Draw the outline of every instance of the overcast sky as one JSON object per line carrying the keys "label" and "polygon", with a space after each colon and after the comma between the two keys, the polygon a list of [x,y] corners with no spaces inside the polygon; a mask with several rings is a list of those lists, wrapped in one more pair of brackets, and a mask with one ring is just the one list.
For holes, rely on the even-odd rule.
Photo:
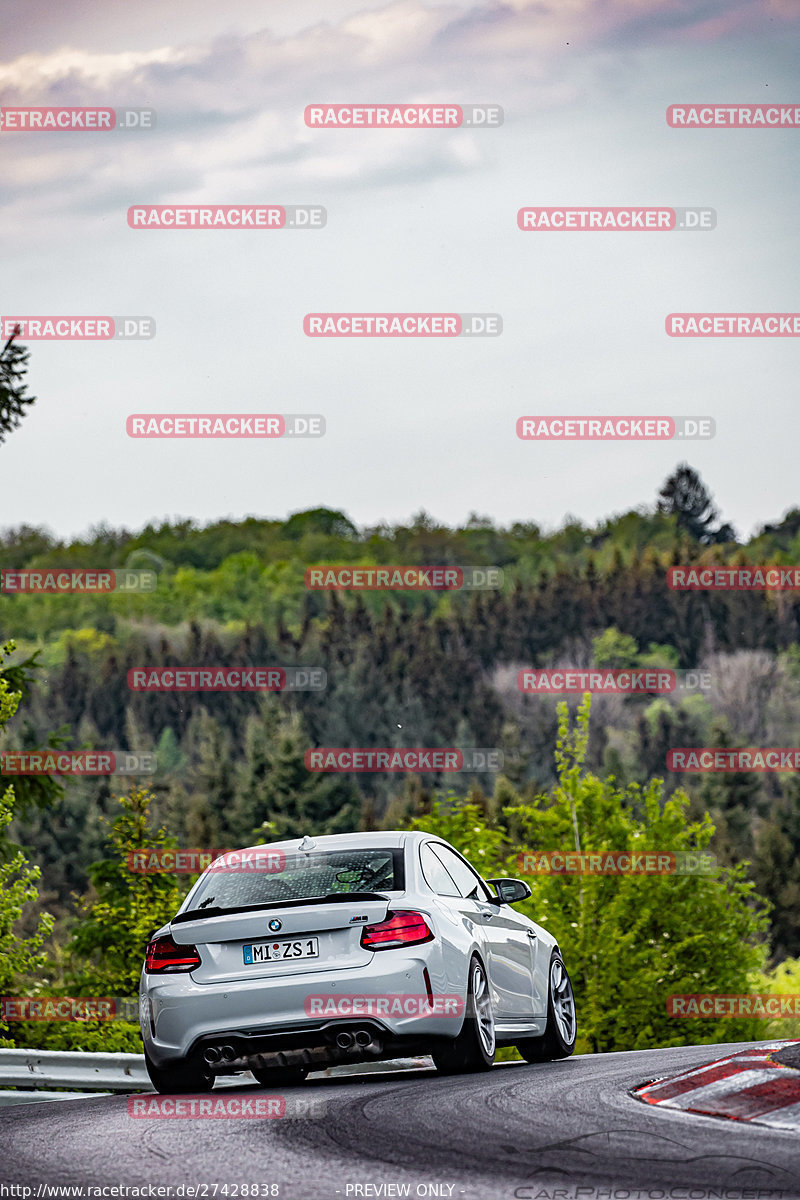
{"label": "overcast sky", "polygon": [[[477,511],[503,523],[532,519],[552,528],[569,512],[588,522],[653,500],[665,476],[685,457],[700,473],[741,535],[797,505],[798,338],[668,338],[663,321],[670,311],[798,312],[798,129],[676,130],[666,125],[666,106],[682,102],[800,102],[796,0],[451,0],[267,0],[145,0],[125,6],[82,0],[28,0],[23,7],[2,1],[0,104],[135,106],[156,108],[158,127],[150,133],[2,133],[2,315],[150,315],[157,324],[153,341],[30,343],[29,385],[39,401],[0,450],[0,527],[33,522],[72,535],[102,521],[134,528],[163,517],[277,517],[319,504],[343,509],[359,524],[406,519],[422,508],[451,525]],[[316,441],[130,440],[125,417],[140,412],[319,412],[327,419],[327,435]],[[712,415],[718,435],[707,442],[535,444],[516,439],[517,416],[542,414]],[[324,101],[495,103],[506,112],[501,129],[311,131],[302,121],[305,105]],[[715,231],[692,233],[522,233],[515,222],[520,206],[547,205],[711,205],[719,218]],[[311,339],[302,332],[303,315],[323,311],[499,312],[505,332],[495,339]],[[328,226],[314,231],[132,230],[126,223],[130,204],[323,204]]]}

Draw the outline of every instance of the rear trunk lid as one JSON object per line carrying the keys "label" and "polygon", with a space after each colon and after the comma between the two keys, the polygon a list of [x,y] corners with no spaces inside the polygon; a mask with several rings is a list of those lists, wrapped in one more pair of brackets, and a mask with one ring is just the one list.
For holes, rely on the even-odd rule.
{"label": "rear trunk lid", "polygon": [[365,965],[373,960],[373,953],[360,945],[361,928],[384,920],[392,902],[386,895],[364,893],[276,903],[240,911],[191,910],[174,918],[169,934],[178,945],[197,945],[202,961],[201,966],[191,973],[196,983],[216,983],[244,979],[293,976],[313,972],[343,970]]}

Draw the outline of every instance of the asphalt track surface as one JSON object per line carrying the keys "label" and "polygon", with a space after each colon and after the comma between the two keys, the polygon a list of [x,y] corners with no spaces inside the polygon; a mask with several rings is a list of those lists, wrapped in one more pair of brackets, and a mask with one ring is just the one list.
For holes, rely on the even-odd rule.
{"label": "asphalt track surface", "polygon": [[[210,1185],[278,1184],[281,1200],[334,1200],[338,1197],[443,1196],[463,1200],[612,1200],[636,1196],[697,1197],[698,1189],[732,1198],[784,1196],[784,1200],[800,1200],[800,1140],[792,1133],[651,1107],[628,1095],[634,1085],[720,1058],[750,1043],[580,1056],[554,1064],[501,1064],[480,1076],[442,1077],[428,1069],[331,1078],[311,1077],[303,1087],[283,1090],[289,1109],[296,1100],[315,1101],[311,1115],[275,1119],[153,1120],[128,1117],[126,1096],[27,1104],[0,1110],[0,1180],[32,1186],[35,1200],[37,1184],[167,1184],[176,1185],[206,1184],[208,1200],[225,1195]],[[248,1094],[271,1094],[251,1085]]]}

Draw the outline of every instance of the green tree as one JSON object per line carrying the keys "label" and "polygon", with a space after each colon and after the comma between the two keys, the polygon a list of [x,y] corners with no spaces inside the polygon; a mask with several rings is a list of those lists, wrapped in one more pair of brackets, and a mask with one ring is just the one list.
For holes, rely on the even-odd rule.
{"label": "green tree", "polygon": [[[754,1022],[724,1018],[683,1021],[667,1016],[666,1004],[669,994],[744,992],[765,963],[765,914],[742,865],[709,876],[643,875],[593,876],[529,875],[532,896],[518,907],[557,937],[573,981],[578,1011],[580,1047],[594,1052],[717,1041],[753,1036]],[[430,815],[414,822],[452,841],[486,876],[519,875],[527,863],[535,864],[535,851],[700,851],[708,845],[715,828],[706,814],[700,822],[687,821],[688,796],[680,789],[665,801],[662,780],[620,788],[612,777],[602,779],[584,770],[589,734],[590,696],[586,696],[571,730],[566,702],[558,705],[557,782],[551,792],[522,803],[507,780],[498,780],[496,798],[502,801],[502,824],[488,829],[476,806],[437,803]]]}
{"label": "green tree", "polygon": [[797,802],[800,792],[796,777],[792,776],[786,782],[787,797],[775,805],[771,818],[760,825],[756,835],[752,874],[758,890],[773,906],[771,944],[773,959],[778,962],[788,956],[795,958],[800,952],[800,861],[798,854],[800,847],[800,819]]}
{"label": "green tree", "polygon": [[184,819],[185,832],[189,845],[204,848],[228,848],[228,825],[236,797],[235,767],[231,754],[230,737],[202,706],[191,719],[183,745],[190,758],[186,784],[188,797]]}
{"label": "green tree", "polygon": [[[5,781],[13,778],[14,798],[14,815],[17,819],[33,809],[47,809],[64,796],[64,787],[53,775],[5,776],[0,763],[0,789]],[[38,661],[40,651],[13,665],[6,664],[0,657],[0,668],[10,690],[19,695],[19,702],[27,704],[30,699],[36,671],[42,669]],[[16,739],[18,744],[16,748],[29,752],[61,748],[67,740],[68,728],[64,726],[55,732],[47,734],[47,746],[41,746],[39,736],[31,720],[25,720]],[[0,846],[12,847],[4,835],[0,833]],[[11,654],[11,642],[4,647],[4,653]]]}
{"label": "green tree", "polygon": [[321,507],[295,513],[287,519],[283,527],[284,535],[292,539],[299,539],[309,533],[317,533],[349,540],[358,538],[358,530],[342,511]]}
{"label": "green tree", "polygon": [[246,730],[246,763],[237,800],[231,815],[231,834],[242,844],[248,844],[254,836],[263,842],[303,836],[345,832],[358,827],[359,809],[354,788],[349,779],[310,771],[306,767],[304,757],[309,745],[299,714],[283,714],[277,705],[266,702],[259,717],[248,720]]}
{"label": "green tree", "polygon": [[[709,814],[715,825],[714,849],[722,861],[734,863],[752,859],[755,853],[754,828],[758,819],[765,815],[766,800],[762,782],[757,772],[731,771],[706,773],[699,779],[696,793],[700,804]],[[731,749],[736,745],[724,717],[713,720],[710,738],[704,743],[711,748]],[[692,745],[692,741],[676,741],[673,745]]]}
{"label": "green tree", "polygon": [[[13,986],[17,977],[32,970],[45,961],[41,949],[45,939],[52,931],[53,919],[46,913],[40,915],[34,933],[27,937],[20,937],[16,928],[25,907],[38,898],[37,884],[41,874],[39,867],[31,867],[21,849],[10,852],[6,851],[0,863],[0,991],[7,993]],[[8,642],[0,648],[0,731],[5,727],[18,708],[21,698],[20,691],[12,691],[2,669],[6,656],[14,651],[14,642]],[[12,821],[16,793],[12,784],[0,792],[0,831]],[[8,1027],[0,1021],[0,1031],[5,1032]],[[3,1039],[0,1044],[13,1044]]]}
{"label": "green tree", "polygon": [[638,649],[635,639],[613,626],[604,631],[602,635],[592,638],[592,645],[594,662],[597,667],[621,669],[634,667],[638,660]]}
{"label": "green tree", "polygon": [[173,847],[174,840],[151,828],[149,817],[152,794],[140,788],[126,797],[117,797],[123,811],[112,823],[108,839],[116,856],[93,864],[88,870],[92,886],[80,905],[79,917],[64,951],[57,947],[43,974],[31,983],[29,991],[41,996],[60,995],[106,997],[129,1002],[129,1010],[118,1007],[114,1021],[92,1020],[14,1023],[14,1044],[54,1050],[141,1052],[141,1039],[136,1011],[139,975],[149,935],[173,916],[188,885],[172,875],[131,871],[132,854],[149,855],[151,851]]}
{"label": "green tree", "polygon": [[[762,976],[754,990],[767,994],[797,996],[800,992],[800,959],[788,958]],[[766,1022],[764,1031],[759,1035],[766,1039],[784,1040],[800,1038],[800,1018],[780,1016]]]}
{"label": "green tree", "polygon": [[147,943],[153,932],[173,917],[189,887],[174,874],[135,871],[132,865],[143,861],[142,852],[174,848],[177,842],[162,829],[154,830],[150,823],[150,807],[154,797],[146,788],[134,788],[128,796],[117,797],[123,812],[112,821],[109,836],[113,857],[93,864],[88,870],[92,886],[80,905],[79,919],[73,931],[67,954],[72,982],[85,994],[131,998],[137,994],[139,977]]}
{"label": "green tree", "polygon": [[678,529],[684,531],[697,542],[706,545],[734,541],[735,535],[732,526],[727,524],[714,528],[719,517],[719,513],[699,475],[686,463],[681,463],[665,482],[659,494],[658,512],[676,516]]}
{"label": "green tree", "polygon": [[27,385],[22,382],[27,371],[29,351],[14,342],[21,328],[17,325],[14,332],[0,352],[0,445],[4,442],[8,434],[19,426],[25,413],[26,406],[32,405],[37,398],[33,396],[26,396]]}

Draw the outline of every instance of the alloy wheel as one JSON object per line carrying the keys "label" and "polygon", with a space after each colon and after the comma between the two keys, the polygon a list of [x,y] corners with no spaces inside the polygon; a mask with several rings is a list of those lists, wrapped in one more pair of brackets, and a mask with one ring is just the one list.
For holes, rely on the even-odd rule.
{"label": "alloy wheel", "polygon": [[550,990],[553,1013],[562,1038],[567,1045],[571,1045],[575,1039],[576,1033],[576,1015],[574,998],[570,981],[562,962],[555,957],[551,963],[550,978]]}
{"label": "alloy wheel", "polygon": [[478,1033],[485,1052],[488,1056],[493,1055],[495,1050],[495,1037],[494,1018],[490,992],[487,979],[482,966],[476,961],[473,966],[472,977],[472,996]]}

